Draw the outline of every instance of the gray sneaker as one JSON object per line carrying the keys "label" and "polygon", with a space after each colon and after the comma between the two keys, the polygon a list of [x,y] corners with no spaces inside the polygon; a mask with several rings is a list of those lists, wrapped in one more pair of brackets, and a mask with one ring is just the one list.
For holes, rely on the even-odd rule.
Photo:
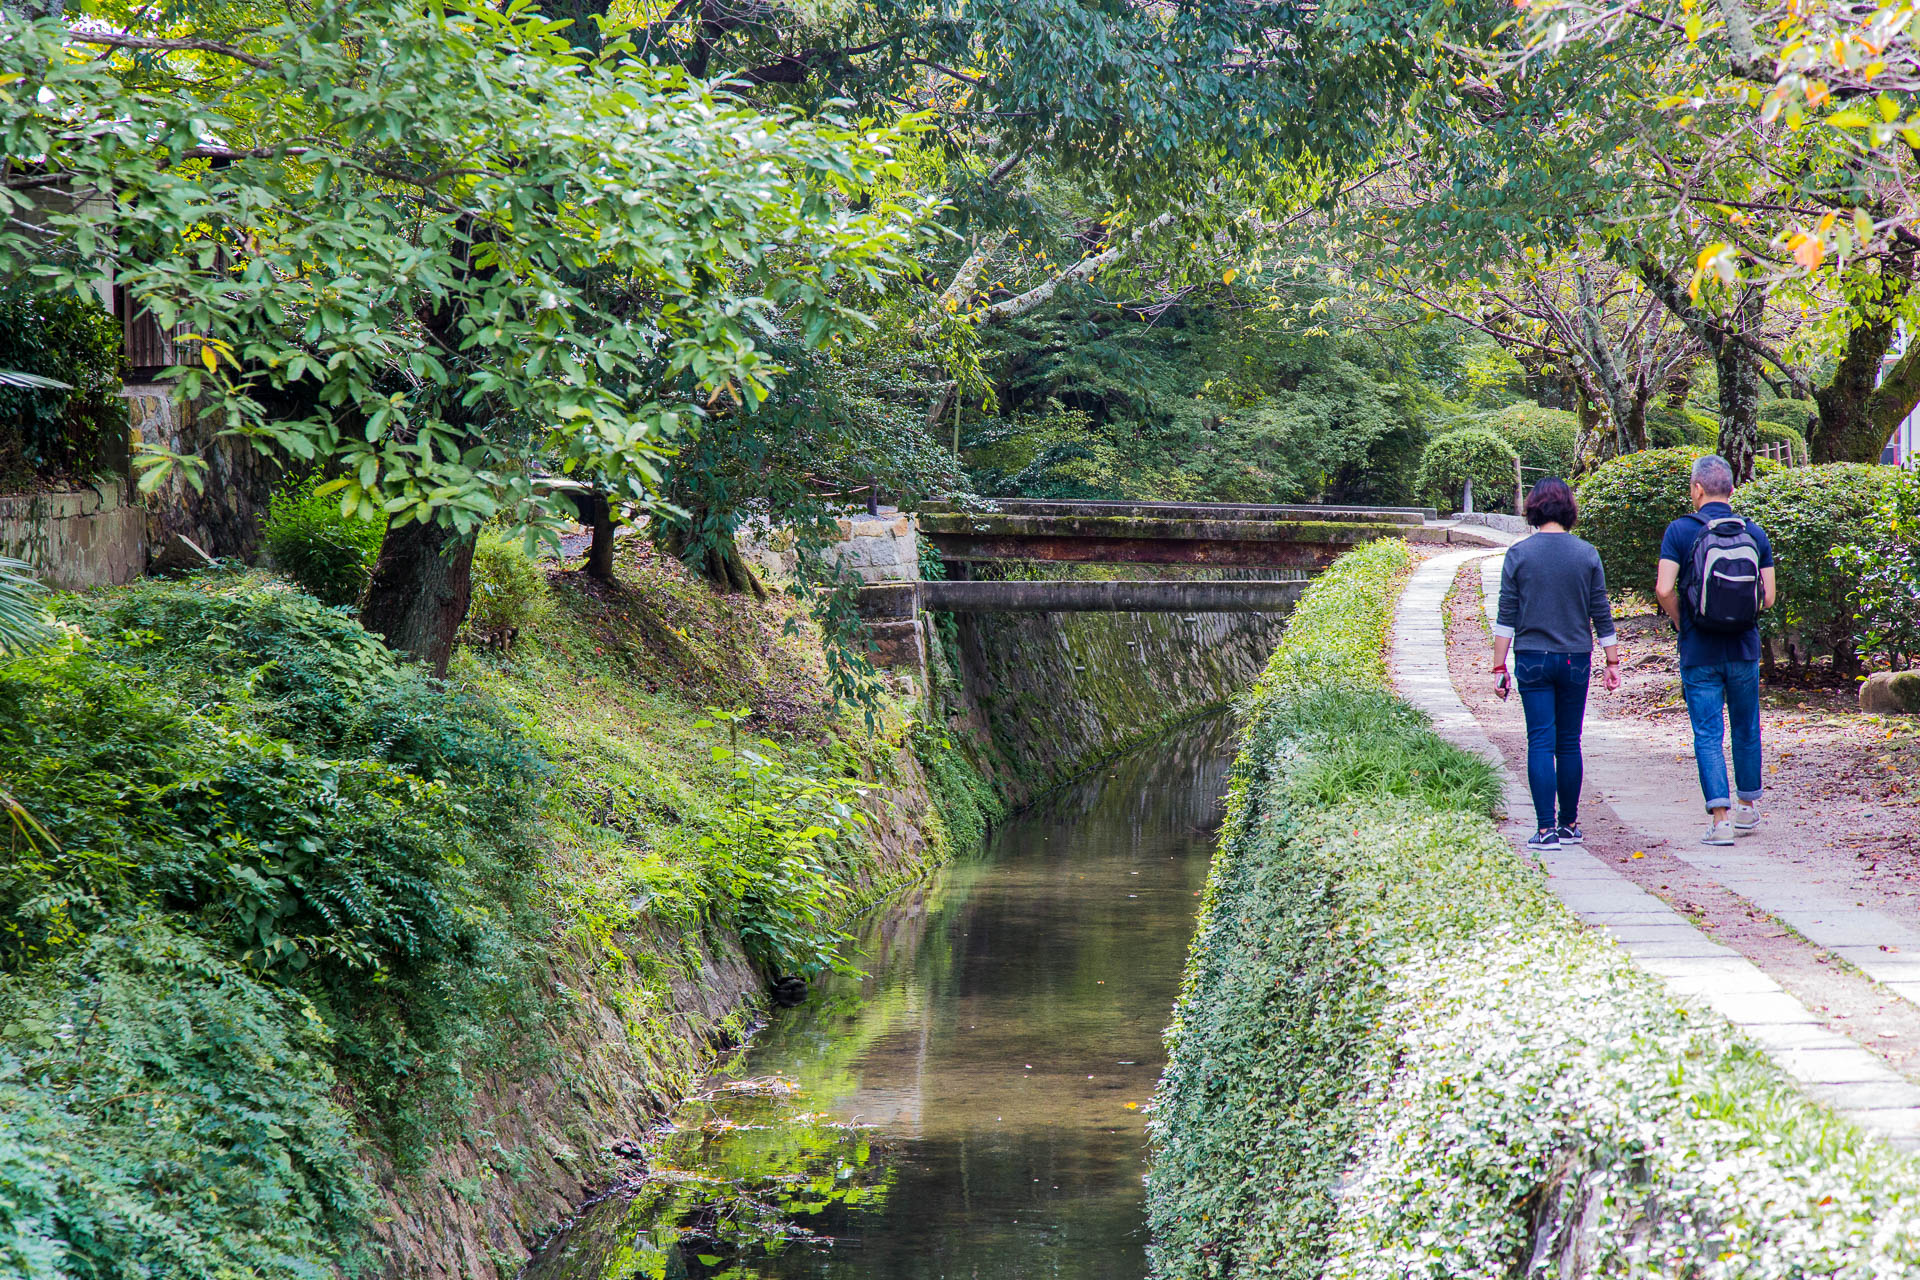
{"label": "gray sneaker", "polygon": [[1710,821],[1709,826],[1701,838],[1701,844],[1717,846],[1729,846],[1735,844],[1734,825],[1730,820]]}
{"label": "gray sneaker", "polygon": [[1536,852],[1555,851],[1562,847],[1557,829],[1546,829],[1538,832],[1527,840],[1527,847]]}
{"label": "gray sneaker", "polygon": [[1736,803],[1732,810],[1732,824],[1736,832],[1744,833],[1756,830],[1760,824],[1760,815],[1756,805],[1745,803]]}

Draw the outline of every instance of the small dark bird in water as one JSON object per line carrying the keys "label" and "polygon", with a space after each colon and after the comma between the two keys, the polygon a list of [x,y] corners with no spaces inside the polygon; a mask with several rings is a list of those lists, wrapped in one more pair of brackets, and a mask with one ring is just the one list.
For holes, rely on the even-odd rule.
{"label": "small dark bird in water", "polygon": [[806,981],[800,977],[788,975],[775,978],[770,986],[774,1002],[783,1007],[793,1007],[803,1002],[807,998],[808,989]]}

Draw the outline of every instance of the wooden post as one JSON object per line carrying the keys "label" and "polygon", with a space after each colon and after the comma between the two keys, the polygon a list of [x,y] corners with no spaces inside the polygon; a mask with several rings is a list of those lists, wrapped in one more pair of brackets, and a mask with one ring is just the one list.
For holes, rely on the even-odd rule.
{"label": "wooden post", "polygon": [[1516,455],[1515,466],[1515,515],[1524,517],[1525,511],[1525,487],[1524,478],[1520,461]]}

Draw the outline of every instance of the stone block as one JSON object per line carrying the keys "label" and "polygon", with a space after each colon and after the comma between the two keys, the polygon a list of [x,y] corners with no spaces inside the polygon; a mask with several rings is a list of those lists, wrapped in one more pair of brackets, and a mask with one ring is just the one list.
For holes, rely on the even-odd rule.
{"label": "stone block", "polygon": [[1920,714],[1920,671],[1909,670],[1900,672],[1885,672],[1872,674],[1861,685],[1859,691],[1859,705],[1862,712],[1881,714]]}
{"label": "stone block", "polygon": [[919,621],[912,619],[869,622],[866,626],[867,635],[874,643],[875,651],[869,655],[873,665],[880,668],[904,668],[914,671],[924,665],[925,655]]}

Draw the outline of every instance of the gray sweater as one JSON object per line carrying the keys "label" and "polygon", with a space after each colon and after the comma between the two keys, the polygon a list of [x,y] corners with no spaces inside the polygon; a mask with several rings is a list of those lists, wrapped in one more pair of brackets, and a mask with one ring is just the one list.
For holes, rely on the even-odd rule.
{"label": "gray sweater", "polygon": [[1515,652],[1590,653],[1596,640],[1603,647],[1617,642],[1603,570],[1597,551],[1583,540],[1568,533],[1535,533],[1507,550],[1502,574],[1495,635],[1510,637]]}

